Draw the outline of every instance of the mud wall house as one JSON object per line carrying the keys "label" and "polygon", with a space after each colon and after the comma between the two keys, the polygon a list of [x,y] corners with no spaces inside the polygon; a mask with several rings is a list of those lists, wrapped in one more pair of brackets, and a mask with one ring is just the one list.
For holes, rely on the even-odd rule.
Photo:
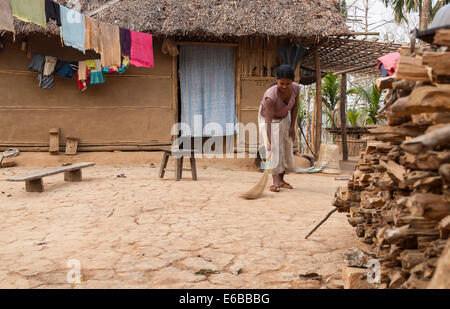
{"label": "mud wall house", "polygon": [[[277,49],[288,43],[302,45],[305,53],[310,53],[318,39],[347,32],[344,19],[334,1],[320,0],[261,1],[257,0],[238,1],[186,0],[124,0],[120,1],[81,1],[81,12],[101,21],[153,35],[154,68],[141,68],[131,67],[122,75],[107,75],[105,84],[93,86],[82,92],[78,89],[75,78],[70,80],[55,77],[55,88],[51,90],[39,89],[35,73],[26,71],[31,55],[37,53],[54,56],[61,60],[74,61],[99,57],[91,50],[85,55],[74,49],[62,46],[57,26],[49,24],[47,30],[32,24],[16,21],[16,37],[14,42],[11,34],[3,34],[1,38],[4,46],[0,53],[0,148],[18,147],[24,150],[48,150],[50,128],[60,128],[61,145],[64,146],[65,136],[75,136],[80,139],[79,150],[141,150],[172,142],[171,127],[179,121],[192,122],[195,114],[202,114],[203,124],[212,121],[222,123],[226,122],[257,123],[257,114],[262,95],[267,88],[275,83],[275,69],[284,62]],[[301,60],[296,67],[296,79],[309,83],[314,82],[314,67],[301,67]],[[174,53],[162,53],[164,39],[174,41],[178,50]],[[236,133],[223,127],[222,136]],[[54,1],[70,7],[70,1]],[[310,77],[301,72],[313,73]]]}

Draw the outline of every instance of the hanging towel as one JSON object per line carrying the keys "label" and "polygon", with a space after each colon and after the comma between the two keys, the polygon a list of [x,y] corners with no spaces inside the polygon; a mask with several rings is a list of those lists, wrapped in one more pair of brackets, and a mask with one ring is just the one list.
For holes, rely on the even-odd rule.
{"label": "hanging towel", "polygon": [[27,22],[31,22],[39,25],[46,28],[46,23],[45,4],[44,0],[10,0],[11,7],[13,16],[14,16],[23,21]]}
{"label": "hanging towel", "polygon": [[104,76],[102,71],[101,60],[97,59],[95,61],[96,69],[91,71],[90,74],[90,83],[91,85],[100,84],[105,82]]}
{"label": "hanging towel", "polygon": [[99,52],[100,48],[100,36],[99,23],[93,19],[87,16],[85,16],[85,49],[92,49],[96,51],[97,52]]}
{"label": "hanging towel", "polygon": [[87,79],[86,76],[87,66],[86,61],[79,61],[78,66],[78,79],[83,81]]}
{"label": "hanging towel", "polygon": [[84,15],[60,5],[61,15],[62,29],[61,34],[63,39],[66,46],[70,46],[79,50],[85,53],[85,20]]}
{"label": "hanging towel", "polygon": [[14,32],[14,22],[11,8],[10,1],[8,0],[0,0],[0,30],[5,30],[9,31]]}
{"label": "hanging towel", "polygon": [[45,56],[45,62],[43,74],[44,76],[48,76],[53,74],[54,72],[57,60],[57,58],[50,56]]}
{"label": "hanging towel", "polygon": [[106,23],[100,22],[100,43],[101,65],[104,67],[115,66],[113,65],[120,66],[121,64],[121,58],[120,35],[119,26],[111,25]]}
{"label": "hanging towel", "polygon": [[120,42],[121,46],[122,56],[130,56],[131,46],[131,35],[130,30],[122,28],[120,28]]}
{"label": "hanging towel", "polygon": [[152,68],[154,65],[153,53],[152,40],[152,35],[142,33],[134,31],[131,31],[131,51],[130,60],[131,64],[140,67],[148,67]]}
{"label": "hanging towel", "polygon": [[28,67],[29,70],[31,71],[35,71],[41,73],[44,71],[45,60],[45,56],[41,54],[34,54],[32,58]]}
{"label": "hanging towel", "polygon": [[60,10],[60,6],[59,4],[54,2],[51,0],[45,0],[45,6],[46,22],[48,23],[50,20],[51,19],[55,20],[58,26],[61,26],[61,19]]}

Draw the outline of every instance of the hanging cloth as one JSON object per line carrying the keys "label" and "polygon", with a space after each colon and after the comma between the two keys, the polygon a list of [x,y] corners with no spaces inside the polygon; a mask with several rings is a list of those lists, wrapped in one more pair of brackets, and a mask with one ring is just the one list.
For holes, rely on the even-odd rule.
{"label": "hanging cloth", "polygon": [[105,82],[105,79],[102,71],[101,60],[97,59],[95,61],[96,68],[90,72],[90,85],[100,84]]}
{"label": "hanging cloth", "polygon": [[0,0],[0,30],[5,30],[9,31],[14,32],[14,21],[11,9],[10,1],[8,0]]}
{"label": "hanging cloth", "polygon": [[380,71],[380,67],[382,63],[384,67],[384,69],[388,71],[389,76],[393,75],[396,71],[400,55],[399,51],[382,56],[377,59],[378,63],[378,68]]}
{"label": "hanging cloth", "polygon": [[60,10],[60,6],[59,4],[54,2],[51,0],[45,0],[45,7],[46,21],[47,23],[52,19],[56,21],[57,26],[61,26],[61,19]]}
{"label": "hanging cloth", "polygon": [[298,64],[303,57],[305,53],[306,50],[301,46],[296,44],[291,44],[287,43],[278,49],[278,52],[282,58],[284,63],[285,64],[289,65],[295,72],[296,69]]}
{"label": "hanging cloth", "polygon": [[39,83],[39,87],[45,89],[53,89],[54,87],[54,76],[53,74],[46,76],[44,76],[41,72],[38,76]]}
{"label": "hanging cloth", "polygon": [[45,56],[41,54],[34,54],[29,64],[28,69],[28,70],[33,71],[35,71],[41,73],[44,71],[45,60]]}
{"label": "hanging cloth", "polygon": [[79,64],[79,68],[77,72],[77,82],[78,86],[81,91],[85,91],[87,88],[88,83],[89,85],[90,79],[90,74],[89,70],[86,65],[86,63],[85,61],[80,61]]}
{"label": "hanging cloth", "polygon": [[147,34],[134,31],[131,31],[131,55],[130,60],[131,64],[137,67],[147,67],[151,68],[154,67],[153,49],[152,42],[152,35]]}
{"label": "hanging cloth", "polygon": [[100,48],[100,34],[99,23],[93,19],[87,16],[85,16],[85,48],[86,50],[91,49],[97,51],[95,52],[99,52]]}
{"label": "hanging cloth", "polygon": [[62,62],[60,66],[58,65],[56,65],[60,68],[57,71],[57,72],[61,77],[68,78],[72,78],[74,73],[75,72],[76,72],[78,68],[78,65],[74,66],[76,65],[73,63],[66,62]]}
{"label": "hanging cloth", "polygon": [[62,29],[61,34],[65,45],[72,47],[81,51],[85,54],[85,20],[84,15],[60,5],[61,15]]}
{"label": "hanging cloth", "polygon": [[120,40],[122,56],[130,56],[131,48],[131,35],[130,30],[122,28],[120,28]]}
{"label": "hanging cloth", "polygon": [[116,66],[121,66],[121,55],[120,38],[120,34],[119,27],[117,26],[101,22],[100,25],[100,44],[101,64],[103,67]]}
{"label": "hanging cloth", "polygon": [[45,4],[44,0],[10,0],[11,7],[13,16],[14,16],[23,21],[27,22],[31,22],[39,25],[46,28],[46,23]]}
{"label": "hanging cloth", "polygon": [[54,72],[57,60],[57,58],[50,56],[45,56],[45,62],[43,74],[44,76],[48,76],[53,74]]}
{"label": "hanging cloth", "polygon": [[94,59],[90,59],[92,60],[86,60],[86,63],[89,70],[96,70],[96,64]]}
{"label": "hanging cloth", "polygon": [[78,66],[78,70],[77,75],[79,80],[83,80],[82,81],[87,79],[86,74],[87,69],[87,65],[86,61],[79,61]]}

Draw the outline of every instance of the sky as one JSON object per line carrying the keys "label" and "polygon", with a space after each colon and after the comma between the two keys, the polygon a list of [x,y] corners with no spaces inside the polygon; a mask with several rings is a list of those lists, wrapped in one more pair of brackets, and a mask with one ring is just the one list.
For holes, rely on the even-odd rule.
{"label": "sky", "polygon": [[[368,32],[380,32],[379,40],[386,41],[405,42],[409,42],[409,35],[410,31],[417,27],[419,22],[418,13],[412,13],[407,15],[409,21],[409,25],[405,23],[398,25],[393,20],[393,11],[389,6],[387,9],[381,0],[368,0],[369,4],[369,12],[368,17],[369,27]],[[365,22],[365,13],[364,9],[366,0],[346,0],[348,6],[354,4],[348,13],[350,19],[355,19],[359,20],[354,23],[350,21],[348,24],[354,31],[364,31],[364,27],[363,23]],[[356,9],[356,19],[355,16],[355,7]]]}

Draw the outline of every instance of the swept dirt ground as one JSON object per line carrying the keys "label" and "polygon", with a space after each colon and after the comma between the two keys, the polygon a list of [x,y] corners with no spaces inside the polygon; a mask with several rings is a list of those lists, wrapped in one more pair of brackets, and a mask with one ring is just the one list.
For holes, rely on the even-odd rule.
{"label": "swept dirt ground", "polygon": [[[331,204],[335,189],[344,182],[335,180],[333,175],[315,174],[289,174],[286,179],[296,188],[278,193],[266,192],[263,198],[253,201],[241,200],[238,195],[256,183],[262,175],[254,170],[252,160],[198,159],[198,182],[191,181],[189,171],[184,172],[182,181],[175,182],[173,171],[167,171],[165,179],[159,179],[158,174],[162,153],[141,152],[137,153],[119,152],[115,153],[82,153],[73,157],[63,155],[51,156],[47,153],[23,153],[14,159],[20,166],[0,170],[0,288],[299,288],[342,287],[340,276],[344,253],[348,248],[361,245],[343,214],[336,213],[307,240],[303,238],[332,208]],[[78,183],[64,183],[62,173],[44,178],[45,189],[44,193],[26,193],[22,182],[6,182],[8,177],[70,162],[94,161],[97,165],[83,170],[83,181]],[[67,282],[68,262],[72,258],[81,262],[82,283],[72,284]],[[299,274],[316,273],[323,277],[324,282],[300,279]],[[201,269],[210,269],[219,273],[205,275],[194,274]],[[306,163],[301,158],[296,158],[298,167]],[[174,170],[172,158],[168,168]],[[117,178],[123,172],[127,178]],[[347,166],[348,174],[352,166]]]}

